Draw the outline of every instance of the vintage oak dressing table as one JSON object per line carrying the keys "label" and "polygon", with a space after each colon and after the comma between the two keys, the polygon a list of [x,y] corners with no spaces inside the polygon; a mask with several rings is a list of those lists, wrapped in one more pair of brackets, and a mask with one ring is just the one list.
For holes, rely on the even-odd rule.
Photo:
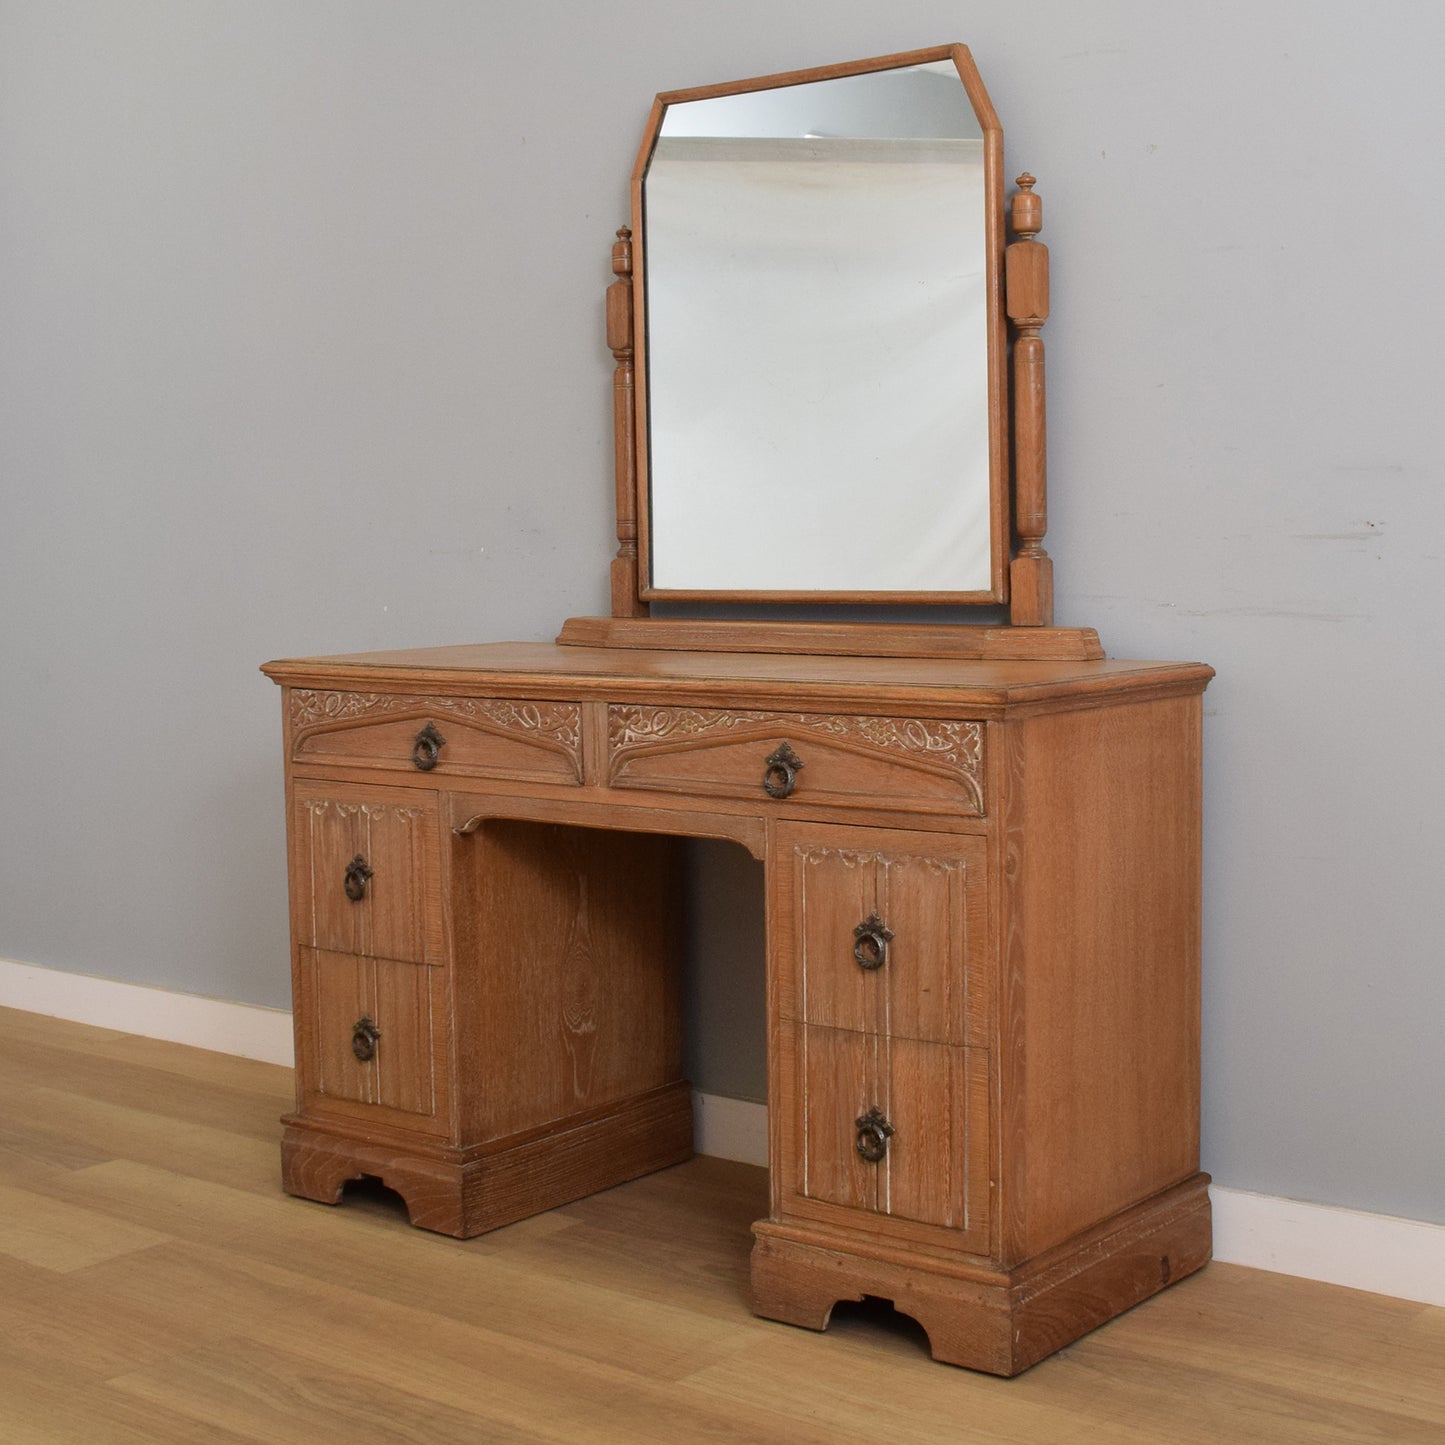
{"label": "vintage oak dressing table", "polygon": [[[1204,1264],[1211,1248],[1207,1177],[1198,1172],[1200,721],[1205,665],[1106,660],[1091,630],[1054,628],[1044,509],[1043,347],[1048,265],[1031,178],[1021,178],[1005,238],[1001,131],[967,49],[957,46],[658,97],[634,174],[632,230],[618,233],[606,314],[614,358],[618,535],[610,618],[571,619],[555,645],[503,643],[273,662],[264,670],[283,687],[298,1095],[282,1144],[288,1191],[335,1204],[347,1179],[373,1175],[404,1196],[413,1224],[465,1238],[689,1157],[693,1131],[679,1027],[677,839],[730,838],[764,862],[767,888],[770,1214],[754,1227],[753,1302],[758,1314],[821,1330],[836,1300],[880,1295],[923,1324],[937,1359],[1010,1375]],[[738,621],[650,615],[655,602],[987,603],[1008,608],[1008,625]]]}

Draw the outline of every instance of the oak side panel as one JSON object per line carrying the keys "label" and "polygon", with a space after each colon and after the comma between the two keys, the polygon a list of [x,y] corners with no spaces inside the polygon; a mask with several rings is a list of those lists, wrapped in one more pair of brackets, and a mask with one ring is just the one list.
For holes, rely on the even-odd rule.
{"label": "oak side panel", "polygon": [[1196,1173],[1199,1153],[1200,819],[1200,699],[1191,697],[1028,719],[1011,739],[1011,820],[1021,833],[1005,864],[1015,966],[1024,969],[1021,1017],[1008,1019],[1006,1046],[1023,1057],[1002,1107],[1020,1113],[1010,1139],[1023,1151],[1021,1244],[1030,1256]]}
{"label": "oak side panel", "polygon": [[679,854],[675,838],[489,819],[465,837],[452,837],[450,864],[454,905],[456,1027],[466,1109],[463,1144],[507,1137],[680,1081]]}

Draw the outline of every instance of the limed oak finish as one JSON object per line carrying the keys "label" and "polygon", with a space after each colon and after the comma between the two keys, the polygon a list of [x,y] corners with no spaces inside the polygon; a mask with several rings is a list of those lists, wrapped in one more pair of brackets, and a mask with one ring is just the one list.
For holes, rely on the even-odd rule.
{"label": "limed oak finish", "polygon": [[404,1196],[414,1224],[468,1237],[689,1157],[691,1096],[679,1062],[677,838],[731,838],[766,863],[771,1206],[753,1232],[752,1285],[759,1314],[821,1330],[837,1301],[880,1295],[923,1323],[937,1359],[1012,1375],[1206,1262],[1210,1240],[1206,1177],[1198,1173],[1200,696],[1212,672],[1202,664],[651,651],[634,644],[608,647],[502,644],[273,662],[264,670],[284,688],[298,1102],[285,1124],[284,1181],[290,1193],[336,1203],[347,1179],[374,1175]]}

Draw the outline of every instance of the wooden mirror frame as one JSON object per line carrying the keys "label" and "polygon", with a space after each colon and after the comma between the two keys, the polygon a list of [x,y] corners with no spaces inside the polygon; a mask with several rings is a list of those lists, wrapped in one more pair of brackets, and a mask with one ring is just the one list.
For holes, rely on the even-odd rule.
{"label": "wooden mirror frame", "polygon": [[[646,601],[861,603],[956,605],[999,605],[1006,601],[1009,527],[1006,351],[1007,343],[1000,301],[1003,242],[1003,138],[1001,126],[968,50],[959,45],[659,94],[654,101],[631,176],[633,251],[633,333],[635,337],[635,413],[639,599]],[[673,107],[731,96],[770,92],[939,63],[950,64],[966,95],[981,138],[983,162],[983,232],[985,345],[985,394],[981,399],[987,415],[988,525],[988,587],[974,590],[832,589],[818,591],[790,586],[756,589],[655,585],[651,551],[651,420],[647,267],[650,238],[645,224],[645,185],[666,115]],[[959,395],[958,408],[972,410],[977,397]]]}
{"label": "wooden mirror frame", "polygon": [[[632,228],[621,228],[612,247],[613,280],[606,295],[607,340],[614,357],[614,447],[618,551],[611,565],[611,618],[569,618],[558,641],[575,645],[785,651],[798,649],[847,654],[892,652],[898,655],[1006,658],[1099,658],[1104,653],[1092,628],[1054,628],[1052,562],[1042,544],[1046,529],[1045,358],[1041,330],[1049,314],[1048,249],[1037,238],[1043,215],[1033,176],[1021,174],[1007,211],[1014,240],[1007,243],[1003,210],[1003,140],[1001,127],[967,46],[953,44],[830,66],[660,94],[656,96],[631,179]],[[1007,604],[1009,625],[944,627],[934,624],[721,621],[650,618],[650,600],[818,602],[820,594],[658,591],[646,584],[648,488],[646,431],[644,267],[640,245],[643,177],[668,105],[948,60],[953,62],[984,133],[985,190],[992,199],[986,213],[990,488],[994,588],[988,594],[827,594],[827,602]]]}

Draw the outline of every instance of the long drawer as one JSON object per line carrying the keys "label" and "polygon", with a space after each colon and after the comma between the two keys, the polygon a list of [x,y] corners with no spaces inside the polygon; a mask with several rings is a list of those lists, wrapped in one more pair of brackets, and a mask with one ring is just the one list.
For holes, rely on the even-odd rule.
{"label": "long drawer", "polygon": [[431,773],[440,778],[455,776],[575,784],[582,781],[581,707],[575,702],[543,701],[293,689],[290,696],[292,761]]}
{"label": "long drawer", "polygon": [[662,707],[615,703],[608,706],[607,773],[611,787],[757,799],[786,808],[788,802],[907,810],[979,817],[985,812],[983,726],[980,722],[890,717]]}

